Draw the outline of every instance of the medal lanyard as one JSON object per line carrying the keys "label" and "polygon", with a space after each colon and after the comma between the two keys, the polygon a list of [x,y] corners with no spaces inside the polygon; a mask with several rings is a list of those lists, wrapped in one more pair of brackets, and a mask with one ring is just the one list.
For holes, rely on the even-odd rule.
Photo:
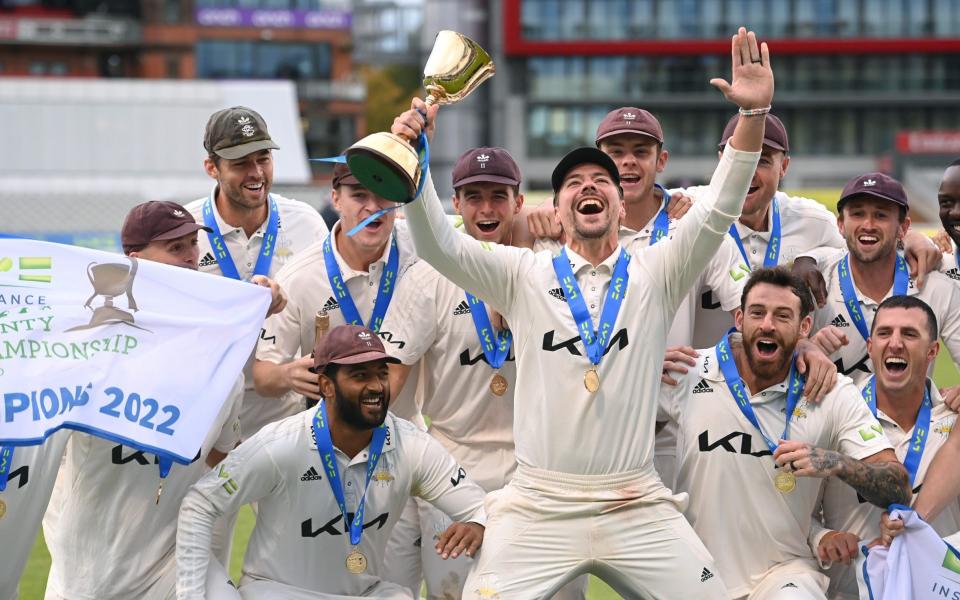
{"label": "medal lanyard", "polygon": [[[366,218],[347,232],[347,237],[352,237],[361,230],[369,223],[394,210],[401,208],[405,204],[411,202],[420,197],[426,182],[429,168],[430,156],[430,152],[429,143],[425,133],[421,132],[418,142],[419,147],[418,152],[419,165],[421,169],[421,176],[417,186],[414,196],[405,202],[401,202],[393,206],[379,210]],[[314,159],[309,159],[310,161],[319,162],[340,163],[347,164],[346,156],[341,155],[333,157]],[[424,112],[420,111],[422,115],[426,116]]]}
{"label": "medal lanyard", "polygon": [[[778,445],[765,434],[751,404],[742,379],[740,376],[729,345],[729,333],[720,340],[716,347],[716,352],[721,370],[727,386],[734,398],[742,414],[760,433],[771,453],[775,451]],[[797,372],[795,356],[791,361],[788,379],[788,386],[785,413],[785,426],[782,439],[789,439],[790,424],[793,413],[799,401],[803,389],[804,377]]]}
{"label": "medal lanyard", "polygon": [[[912,488],[913,487],[929,432],[932,414],[932,403],[928,382],[925,388],[924,397],[918,412],[913,430],[913,435],[903,463],[908,472]],[[871,376],[869,381],[862,391],[862,395],[867,403],[872,414],[877,417],[878,410],[877,405],[876,382],[875,376]]]}
{"label": "medal lanyard", "polygon": [[[837,265],[840,288],[844,304],[856,328],[865,341],[870,337],[870,331],[860,305],[860,300],[856,293],[849,266],[849,253]],[[897,255],[894,277],[893,296],[905,295],[908,288],[909,278],[906,261],[903,257]]]}
{"label": "medal lanyard", "polygon": [[500,369],[508,356],[512,341],[512,336],[509,329],[505,329],[495,334],[483,301],[468,292],[465,292],[470,308],[470,313],[485,357],[490,367],[496,370]]}
{"label": "medal lanyard", "polygon": [[9,474],[12,464],[12,460],[14,453],[14,446],[0,446],[0,492],[3,492],[6,488]]}
{"label": "medal lanyard", "polygon": [[[766,252],[764,256],[763,267],[766,268],[774,267],[778,265],[781,242],[781,227],[780,214],[778,201],[775,197],[772,202],[771,213],[771,230]],[[751,262],[741,239],[735,223],[732,223],[729,229],[729,234],[734,241],[747,267],[751,267]]]}
{"label": "medal lanyard", "polygon": [[599,365],[602,358],[626,293],[629,278],[628,267],[631,255],[622,248],[613,270],[613,274],[602,309],[599,330],[594,331],[591,317],[571,267],[565,246],[553,260],[554,270],[562,288],[572,315],[577,324],[579,333],[589,359],[594,366]]}
{"label": "medal lanyard", "polygon": [[660,190],[663,197],[663,204],[655,219],[652,233],[649,244],[651,246],[655,244],[668,235],[670,219],[667,212],[670,199],[670,195],[664,187],[655,183],[655,188]]}
{"label": "medal lanyard", "polygon": [[322,465],[327,474],[327,478],[345,522],[348,526],[351,545],[356,546],[360,544],[363,528],[363,517],[365,505],[365,497],[376,466],[381,456],[387,430],[384,424],[374,429],[368,452],[366,479],[363,491],[352,521],[349,520],[344,493],[329,428],[325,405],[325,401],[321,400],[313,420],[312,427]]}
{"label": "medal lanyard", "polygon": [[[237,280],[242,280],[231,254],[222,236],[214,214],[214,197],[212,191],[202,208],[204,225],[212,230],[207,235],[216,260],[221,270],[226,277]],[[268,197],[268,222],[261,249],[252,275],[259,275],[268,276],[277,241],[277,237],[279,226],[279,213],[276,201],[271,193]]]}
{"label": "medal lanyard", "polygon": [[[365,326],[345,282],[340,268],[332,249],[332,239],[335,234],[331,231],[323,245],[323,251],[328,281],[336,297],[345,320],[349,324]],[[382,274],[378,291],[370,321],[366,326],[374,332],[378,332],[390,303],[394,292],[399,262],[399,253],[396,236],[391,234],[391,243],[387,261]]]}

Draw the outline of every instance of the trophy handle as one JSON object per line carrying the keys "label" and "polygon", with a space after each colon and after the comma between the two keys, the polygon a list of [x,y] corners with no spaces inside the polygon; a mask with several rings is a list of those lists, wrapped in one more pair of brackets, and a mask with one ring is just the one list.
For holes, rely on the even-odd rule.
{"label": "trophy handle", "polygon": [[94,279],[92,273],[92,267],[98,263],[94,262],[89,263],[86,272],[88,276],[91,286],[94,286],[94,291],[92,295],[87,299],[83,306],[84,307],[92,310],[91,303],[94,298],[98,295],[95,288],[94,283]]}
{"label": "trophy handle", "polygon": [[129,309],[135,312],[138,311],[137,304],[132,294],[132,290],[133,284],[138,267],[138,259],[130,257],[131,269],[126,289],[126,293]]}

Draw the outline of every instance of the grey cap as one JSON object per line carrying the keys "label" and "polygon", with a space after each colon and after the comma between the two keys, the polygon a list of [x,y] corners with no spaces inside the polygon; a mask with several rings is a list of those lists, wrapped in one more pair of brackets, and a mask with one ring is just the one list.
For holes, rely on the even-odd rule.
{"label": "grey cap", "polygon": [[265,122],[261,115],[250,108],[238,106],[221,110],[213,114],[207,122],[204,138],[204,147],[208,153],[227,159],[240,159],[252,153],[267,149],[279,149],[278,145],[271,139]]}

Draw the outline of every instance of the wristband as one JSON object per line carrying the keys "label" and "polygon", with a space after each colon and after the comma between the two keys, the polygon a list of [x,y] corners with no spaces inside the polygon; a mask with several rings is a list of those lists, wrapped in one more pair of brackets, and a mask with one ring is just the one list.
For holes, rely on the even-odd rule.
{"label": "wristband", "polygon": [[739,114],[745,116],[756,116],[765,115],[771,111],[771,106],[768,105],[767,107],[750,109],[739,108]]}

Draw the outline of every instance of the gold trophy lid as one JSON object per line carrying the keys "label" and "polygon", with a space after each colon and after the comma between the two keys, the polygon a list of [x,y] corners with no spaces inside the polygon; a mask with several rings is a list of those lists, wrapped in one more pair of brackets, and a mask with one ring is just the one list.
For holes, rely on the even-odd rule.
{"label": "gold trophy lid", "polygon": [[427,103],[447,104],[461,101],[487,79],[495,73],[495,66],[489,54],[478,44],[462,34],[447,29],[438,33],[431,53],[424,69],[424,86],[428,93]]}

